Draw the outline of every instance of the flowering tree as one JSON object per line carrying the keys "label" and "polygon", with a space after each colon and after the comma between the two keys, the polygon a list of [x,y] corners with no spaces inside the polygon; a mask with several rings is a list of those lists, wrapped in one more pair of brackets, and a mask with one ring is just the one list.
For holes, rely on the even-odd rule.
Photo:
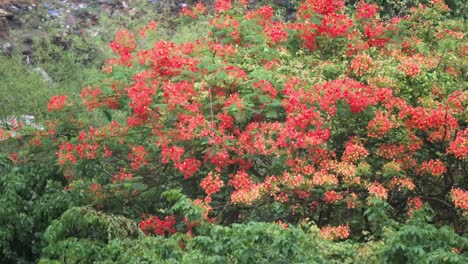
{"label": "flowering tree", "polygon": [[[323,238],[344,239],[365,230],[379,236],[383,226],[404,221],[425,203],[435,211],[434,220],[442,224],[451,224],[460,232],[467,232],[468,196],[467,186],[468,174],[468,93],[465,88],[467,47],[463,21],[443,20],[447,7],[440,1],[413,9],[408,17],[382,21],[378,15],[379,6],[360,1],[354,13],[345,12],[344,1],[307,0],[300,5],[295,23],[274,20],[274,10],[267,6],[254,10],[246,10],[246,1],[217,0],[213,17],[208,16],[202,3],[181,13],[186,19],[210,19],[211,33],[193,42],[177,44],[158,40],[149,48],[142,48],[147,32],[158,29],[155,21],[140,31],[139,36],[122,29],[109,45],[116,57],[108,60],[103,69],[108,77],[95,85],[83,88],[80,101],[74,101],[65,95],[52,96],[49,104],[50,118],[45,131],[38,132],[29,140],[32,151],[53,151],[68,184],[67,190],[83,191],[89,202],[100,209],[143,219],[140,225],[144,232],[167,236],[179,230],[191,231],[199,220],[226,224],[254,220],[287,222],[292,224],[312,222],[320,226]],[[203,219],[190,216],[181,204],[179,214],[173,216],[161,194],[178,188],[199,208],[204,210]],[[10,132],[1,130],[0,139],[11,137]]]}

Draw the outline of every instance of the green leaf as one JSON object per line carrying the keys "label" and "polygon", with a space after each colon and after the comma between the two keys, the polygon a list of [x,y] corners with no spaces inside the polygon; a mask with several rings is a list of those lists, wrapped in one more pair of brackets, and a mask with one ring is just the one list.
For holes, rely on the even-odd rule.
{"label": "green leaf", "polygon": [[276,110],[270,110],[266,113],[266,117],[268,118],[272,118],[273,119],[278,117],[278,114]]}
{"label": "green leaf", "polygon": [[216,79],[223,80],[227,79],[228,77],[227,73],[224,71],[218,71],[215,76]]}
{"label": "green leaf", "polygon": [[403,40],[402,39],[399,35],[393,35],[392,38],[392,42],[397,43],[402,43]]}
{"label": "green leaf", "polygon": [[320,25],[322,22],[322,18],[317,15],[312,15],[310,19],[310,22],[314,23],[312,24]]}
{"label": "green leaf", "polygon": [[112,117],[111,113],[107,110],[103,110],[104,115],[105,115],[107,120],[110,122],[112,121]]}

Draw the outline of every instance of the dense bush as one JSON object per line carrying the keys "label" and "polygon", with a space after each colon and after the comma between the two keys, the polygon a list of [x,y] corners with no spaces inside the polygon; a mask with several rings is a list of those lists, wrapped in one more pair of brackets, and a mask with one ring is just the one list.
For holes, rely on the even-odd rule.
{"label": "dense bush", "polygon": [[[415,263],[462,262],[466,260],[468,153],[468,107],[465,22],[448,18],[448,8],[440,1],[412,9],[408,17],[384,21],[377,16],[378,6],[359,2],[356,11],[346,11],[343,1],[308,0],[300,4],[296,22],[275,20],[273,8],[267,7],[247,11],[244,1],[219,1],[212,16],[202,4],[183,10],[181,15],[188,27],[211,26],[207,35],[175,42],[153,39],[158,31],[157,22],[151,22],[136,34],[121,29],[109,45],[115,56],[105,62],[103,79],[82,89],[79,100],[61,93],[51,97],[48,106],[48,117],[44,131],[0,130],[0,138],[6,151],[0,167],[6,176],[1,178],[2,204],[2,261],[32,261],[41,256],[41,262],[110,262],[214,263],[223,262],[332,263]],[[34,246],[21,246],[35,240]]]}
{"label": "dense bush", "polygon": [[[46,234],[46,238],[50,244],[43,252],[49,259],[44,259],[39,263],[47,263],[52,259],[62,259],[69,263],[87,262],[108,263],[212,263],[226,262],[233,263],[266,263],[272,261],[276,263],[304,262],[309,263],[325,261],[318,249],[318,242],[301,230],[295,228],[285,229],[276,224],[254,223],[229,227],[215,226],[202,231],[196,236],[192,238],[185,236],[173,236],[169,238],[157,237],[146,237],[142,235],[131,240],[130,233],[135,233],[136,225],[132,227],[130,223],[122,225],[122,220],[118,220],[112,216],[107,216],[85,209],[72,208],[68,211],[57,221],[50,226]],[[130,230],[120,235],[112,232]],[[67,234],[74,235],[67,238]]]}
{"label": "dense bush", "polygon": [[350,242],[334,242],[323,239],[315,226],[288,227],[272,223],[259,223],[235,224],[230,227],[215,225],[204,225],[198,228],[196,236],[176,235],[166,238],[162,236],[148,237],[137,231],[135,224],[123,218],[103,214],[88,208],[72,208],[50,226],[45,235],[48,245],[43,251],[43,259],[38,263],[53,263],[59,259],[68,263],[216,263],[224,262],[233,263],[406,263],[464,263],[468,258],[455,252],[452,248],[467,247],[468,239],[457,235],[447,227],[437,228],[427,223],[423,218],[427,216],[427,212],[421,210],[415,213],[418,215],[397,231],[388,232],[381,242],[354,243]]}

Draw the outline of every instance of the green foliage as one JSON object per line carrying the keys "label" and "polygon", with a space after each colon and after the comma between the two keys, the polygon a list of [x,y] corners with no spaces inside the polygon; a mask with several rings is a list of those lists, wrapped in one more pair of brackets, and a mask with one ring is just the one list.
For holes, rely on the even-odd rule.
{"label": "green foliage", "polygon": [[170,204],[170,209],[166,210],[162,210],[167,214],[172,214],[183,215],[190,221],[199,221],[203,219],[203,210],[192,203],[191,200],[178,189],[172,189],[162,193],[162,198],[165,198]]}
{"label": "green foliage", "polygon": [[467,19],[468,17],[468,11],[467,13],[468,7],[468,2],[463,0],[445,0],[444,2],[448,5],[451,10],[451,14],[455,17],[459,17],[465,19]]}
{"label": "green foliage", "polygon": [[[120,216],[110,215],[105,214],[86,207],[73,207],[63,213],[59,219],[53,221],[44,234],[43,237],[47,245],[41,252],[42,255],[51,258],[63,259],[68,263],[91,263],[101,254],[102,248],[107,242],[117,239],[135,238],[139,236],[141,232],[133,221]],[[47,260],[41,260],[41,263],[51,263]]]}
{"label": "green foliage", "polygon": [[0,262],[10,262],[31,261],[36,259],[43,245],[41,237],[45,229],[48,227],[52,220],[60,216],[72,203],[79,200],[63,189],[58,168],[51,164],[43,164],[39,166],[31,166],[33,165],[18,167],[14,166],[6,160],[2,158],[2,162],[3,168],[0,168]]}
{"label": "green foliage", "polygon": [[84,262],[107,263],[216,263],[224,262],[233,263],[327,263],[319,251],[318,243],[319,239],[308,234],[300,229],[292,227],[285,229],[276,224],[258,223],[235,225],[231,227],[216,226],[207,226],[201,229],[196,237],[191,237],[176,235],[169,238],[136,236],[138,233],[129,221],[122,218],[100,213],[87,208],[72,208],[63,214],[60,220],[54,222],[47,230],[45,237],[49,244],[43,251],[41,263],[53,263],[52,260],[64,260],[68,263],[80,263]]}
{"label": "green foliage", "polygon": [[292,227],[285,229],[276,224],[256,223],[251,223],[244,225],[235,224],[231,227],[226,227],[216,226],[211,229],[208,236],[200,235],[188,241],[187,246],[188,249],[199,250],[205,254],[215,256],[221,261],[231,263],[320,263],[325,262],[318,250],[317,241],[299,229]]}
{"label": "green foliage", "polygon": [[233,263],[387,263],[464,263],[467,259],[466,253],[458,255],[452,249],[467,247],[468,238],[457,235],[453,230],[447,227],[438,228],[426,222],[428,214],[421,210],[414,212],[414,217],[395,231],[386,231],[383,241],[370,241],[365,243],[345,242],[334,242],[320,238],[318,227],[312,226],[306,231],[300,228],[290,226],[286,229],[276,224],[268,223],[259,223],[235,224],[229,227],[214,225],[207,225],[197,228],[197,235],[193,237],[177,234],[167,238],[161,237],[147,237],[140,234],[130,220],[121,217],[103,214],[88,208],[72,208],[66,212],[48,228],[45,237],[49,244],[42,252],[40,263],[52,263],[59,260],[64,260],[68,263],[92,262],[97,263]]}
{"label": "green foliage", "polygon": [[96,45],[91,39],[87,39],[76,35],[66,34],[62,34],[52,31],[45,36],[39,37],[34,40],[34,52],[31,59],[34,66],[43,68],[49,75],[53,82],[57,83],[62,87],[61,89],[77,93],[80,88],[88,85],[90,80],[94,80],[98,79],[99,68],[104,62],[104,57],[100,49],[104,48]]}
{"label": "green foliage", "polygon": [[[172,238],[168,239],[160,237],[142,237],[136,240],[113,240],[102,249],[102,256],[93,260],[96,263],[136,263],[191,263],[189,262],[183,262],[182,259],[186,253],[181,249],[177,238]],[[192,260],[199,260],[199,263],[210,263],[203,261],[207,260],[200,255]]]}
{"label": "green foliage", "polygon": [[87,238],[104,242],[114,239],[119,239],[138,236],[140,232],[136,225],[132,221],[120,216],[109,215],[96,211],[92,208],[80,207],[74,207],[64,212],[60,218],[56,220],[49,226],[44,235],[45,240],[50,244],[63,240],[69,237],[83,238]]}
{"label": "green foliage", "polygon": [[14,54],[12,57],[0,56],[0,120],[2,121],[15,116],[19,116],[23,114],[28,114],[41,118],[49,97],[57,93],[57,90],[45,81],[39,73],[33,70],[33,68],[23,64],[22,59],[20,55]]}
{"label": "green foliage", "polygon": [[393,220],[389,218],[389,209],[391,208],[388,203],[380,199],[374,198],[368,198],[369,200],[370,206],[365,210],[364,215],[367,219],[371,229],[374,235],[378,238],[382,236],[384,231],[384,227],[390,226],[394,224]]}
{"label": "green foliage", "polygon": [[452,228],[445,226],[439,228],[427,222],[428,214],[423,210],[414,211],[414,217],[411,219],[396,232],[392,234],[386,239],[385,244],[381,250],[383,263],[450,263],[466,263],[468,260],[467,252],[460,255],[453,250],[459,250],[468,247],[468,237],[456,234]]}

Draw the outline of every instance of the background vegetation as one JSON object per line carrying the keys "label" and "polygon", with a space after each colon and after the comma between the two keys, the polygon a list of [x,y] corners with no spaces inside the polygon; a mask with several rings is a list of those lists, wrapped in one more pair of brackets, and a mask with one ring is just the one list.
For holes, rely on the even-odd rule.
{"label": "background vegetation", "polygon": [[[412,263],[463,263],[468,261],[468,129],[468,106],[466,50],[466,3],[462,1],[443,1],[373,1],[382,8],[353,1],[307,1],[251,1],[247,7],[240,1],[213,1],[203,6],[190,3],[180,16],[174,2],[161,2],[158,10],[151,1],[133,1],[136,12],[112,17],[104,12],[94,27],[85,28],[77,35],[72,29],[66,30],[41,6],[25,20],[44,18],[43,28],[50,34],[35,36],[28,64],[20,46],[11,54],[0,58],[0,263]],[[24,115],[35,116],[34,121],[26,121]],[[260,8],[269,3],[276,9]],[[13,32],[11,38],[22,38]]]}

